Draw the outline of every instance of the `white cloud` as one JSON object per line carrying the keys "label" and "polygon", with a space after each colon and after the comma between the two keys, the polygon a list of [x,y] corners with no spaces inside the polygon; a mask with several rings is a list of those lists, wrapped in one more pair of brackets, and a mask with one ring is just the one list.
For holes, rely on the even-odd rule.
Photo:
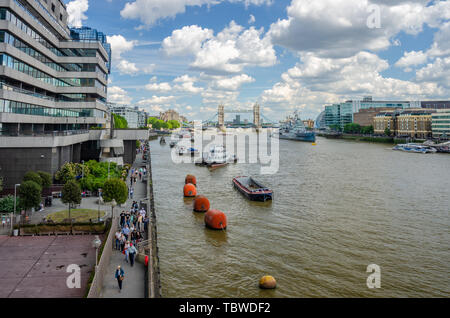
{"label": "white cloud", "polygon": [[164,39],[162,43],[162,49],[165,54],[169,56],[181,56],[185,55],[194,54],[200,50],[204,41],[213,37],[213,31],[208,29],[204,29],[196,25],[189,26],[185,26],[181,29],[173,30],[172,35]]}
{"label": "white cloud", "polygon": [[347,57],[352,56],[358,52],[365,50],[377,51],[388,48],[395,41],[394,36],[403,31],[409,34],[417,34],[423,30],[424,23],[437,28],[442,22],[450,17],[450,1],[438,1],[428,6],[425,5],[425,1],[379,1],[381,28],[368,28],[367,21],[371,14],[370,7],[373,3],[369,0],[324,0],[320,1],[302,0],[292,0],[291,5],[287,8],[288,18],[280,20],[270,26],[269,35],[274,43],[301,52],[314,52],[319,55],[327,57]]}
{"label": "white cloud", "polygon": [[117,86],[112,86],[108,88],[107,97],[108,102],[122,104],[130,104],[132,100],[132,99],[125,90]]}
{"label": "white cloud", "polygon": [[206,29],[202,29],[196,26],[185,27],[179,30],[175,30],[172,35],[164,40],[162,48],[167,55],[174,56],[183,56],[187,54],[194,56],[194,60],[190,65],[192,69],[203,71],[209,73],[238,73],[248,66],[259,66],[266,67],[275,65],[277,61],[276,53],[268,37],[263,37],[263,29],[258,30],[253,27],[245,29],[231,20],[230,24],[214,37],[211,30]]}
{"label": "white cloud", "polygon": [[400,68],[404,68],[404,70],[408,72],[412,71],[411,66],[415,66],[420,65],[426,63],[427,59],[427,55],[422,51],[413,51],[409,52],[405,52],[403,57],[398,60],[395,64],[395,66]]}
{"label": "white cloud", "polygon": [[131,75],[135,75],[137,74],[139,70],[136,66],[135,63],[132,63],[126,60],[121,60],[117,65],[117,67],[120,73],[123,74]]}
{"label": "white cloud", "polygon": [[151,98],[143,99],[137,102],[138,105],[169,105],[173,103],[176,99],[176,97],[174,96],[157,96],[153,95]]}
{"label": "white cloud", "polygon": [[251,13],[248,21],[248,24],[254,24],[256,21],[256,19],[254,15],[252,14]]}
{"label": "white cloud", "polygon": [[83,21],[87,19],[87,17],[85,14],[89,7],[88,0],[73,0],[75,1],[71,1],[65,6],[67,7],[68,19],[68,24],[73,27],[82,27],[83,23]]}
{"label": "white cloud", "polygon": [[255,81],[255,79],[251,77],[246,74],[242,74],[237,76],[232,77],[219,79],[213,82],[212,86],[217,89],[235,91],[239,89],[242,85],[246,83],[250,83]]}
{"label": "white cloud", "polygon": [[[125,6],[120,13],[123,18],[140,20],[143,24],[137,29],[149,28],[162,19],[169,18],[174,18],[176,15],[185,13],[187,7],[192,6],[200,7],[205,5],[210,6],[219,4],[227,0],[134,0],[136,1],[126,3]],[[247,6],[252,5],[270,5],[273,0],[228,0],[228,2],[235,3],[243,3]]]}
{"label": "white cloud", "polygon": [[122,53],[124,53],[133,50],[134,47],[137,43],[137,41],[130,41],[126,40],[126,38],[121,35],[114,35],[110,36],[107,36],[107,42],[111,44],[112,56],[113,60],[120,60],[121,58]]}
{"label": "white cloud", "polygon": [[165,92],[172,90],[172,88],[170,84],[166,82],[160,83],[155,83],[151,82],[145,86],[146,89],[150,91]]}

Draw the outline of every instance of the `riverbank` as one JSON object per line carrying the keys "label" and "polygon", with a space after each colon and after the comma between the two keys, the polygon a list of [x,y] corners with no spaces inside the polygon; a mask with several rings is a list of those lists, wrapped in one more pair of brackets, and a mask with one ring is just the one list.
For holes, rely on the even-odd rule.
{"label": "riverbank", "polygon": [[422,143],[426,140],[422,139],[404,138],[389,137],[385,136],[370,136],[347,134],[343,134],[338,136],[334,135],[330,135],[319,133],[316,135],[322,137],[329,139],[342,139],[346,140],[359,141],[377,143],[382,143],[396,145],[394,144],[411,143],[409,142],[416,143]]}

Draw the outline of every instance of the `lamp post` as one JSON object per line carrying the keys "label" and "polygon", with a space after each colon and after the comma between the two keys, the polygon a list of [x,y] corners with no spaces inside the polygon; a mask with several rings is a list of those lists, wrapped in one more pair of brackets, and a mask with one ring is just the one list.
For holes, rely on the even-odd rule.
{"label": "lamp post", "polygon": [[82,162],[82,178],[84,178],[84,160],[80,161]]}
{"label": "lamp post", "polygon": [[112,214],[111,216],[113,220],[114,217],[114,208],[117,204],[114,198],[111,202],[112,210]]}
{"label": "lamp post", "polygon": [[14,189],[14,210],[13,217],[11,219],[11,232],[13,232],[13,218],[15,217],[16,213],[16,209],[17,193],[17,186],[20,186],[20,184],[15,184]]}
{"label": "lamp post", "polygon": [[95,271],[97,274],[98,266],[98,250],[101,245],[101,240],[100,240],[98,235],[96,235],[92,243],[92,245],[96,250],[96,256]]}

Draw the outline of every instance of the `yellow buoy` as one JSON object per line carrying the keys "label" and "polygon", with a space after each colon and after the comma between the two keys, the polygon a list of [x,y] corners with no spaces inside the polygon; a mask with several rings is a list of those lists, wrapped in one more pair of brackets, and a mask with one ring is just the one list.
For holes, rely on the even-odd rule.
{"label": "yellow buoy", "polygon": [[268,275],[262,277],[259,282],[259,287],[263,289],[272,289],[276,288],[276,281],[274,277]]}
{"label": "yellow buoy", "polygon": [[311,144],[314,146],[318,145],[314,142],[314,143]]}

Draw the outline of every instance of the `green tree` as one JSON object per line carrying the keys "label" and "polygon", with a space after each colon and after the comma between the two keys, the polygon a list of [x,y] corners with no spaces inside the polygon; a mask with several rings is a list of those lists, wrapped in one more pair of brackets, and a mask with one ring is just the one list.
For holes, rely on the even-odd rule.
{"label": "green tree", "polygon": [[37,173],[33,171],[29,171],[24,175],[23,180],[24,181],[33,181],[38,184],[38,185],[42,187],[43,185],[43,181],[38,173]]}
{"label": "green tree", "polygon": [[37,173],[40,177],[42,181],[42,187],[45,188],[49,188],[52,184],[53,183],[52,176],[51,174],[43,171],[37,171]]}
{"label": "green tree", "polygon": [[5,212],[10,213],[14,211],[14,196],[10,195],[9,195],[1,199],[0,200],[0,212]]}
{"label": "green tree", "polygon": [[18,189],[18,191],[20,198],[21,205],[23,208],[27,210],[38,206],[41,202],[41,197],[42,187],[34,181],[28,180],[30,181],[26,181],[22,182],[22,183]]}
{"label": "green tree", "polygon": [[72,226],[73,224],[71,216],[71,208],[78,204],[80,204],[82,199],[81,193],[81,189],[79,185],[76,181],[72,180],[69,180],[64,186],[62,190],[62,195],[61,200],[64,204],[68,204],[68,209],[69,217],[71,224],[71,233],[72,231]]}
{"label": "green tree", "polygon": [[372,125],[368,126],[366,126],[362,127],[361,132],[363,134],[372,134],[374,133],[374,129]]}
{"label": "green tree", "polygon": [[391,136],[391,130],[388,128],[387,127],[384,131],[385,135],[387,136]]}
{"label": "green tree", "polygon": [[180,122],[179,122],[175,120],[169,120],[168,123],[169,124],[171,125],[172,129],[176,129],[181,127],[181,126]]}
{"label": "green tree", "polygon": [[[128,197],[128,188],[125,182],[121,179],[117,178],[113,178],[108,180],[104,183],[102,196],[105,202],[112,202],[114,199],[118,206],[119,205],[125,203]],[[112,216],[114,216],[114,206],[112,206]]]}
{"label": "green tree", "polygon": [[361,133],[361,126],[359,124],[355,123],[349,123],[344,126],[344,132],[346,133],[353,134],[357,134]]}
{"label": "green tree", "polygon": [[123,117],[119,115],[113,113],[114,123],[114,128],[122,129],[127,128],[128,128],[128,124],[127,120]]}
{"label": "green tree", "polygon": [[329,126],[330,129],[334,131],[340,131],[342,130],[340,125],[336,124],[333,124]]}

